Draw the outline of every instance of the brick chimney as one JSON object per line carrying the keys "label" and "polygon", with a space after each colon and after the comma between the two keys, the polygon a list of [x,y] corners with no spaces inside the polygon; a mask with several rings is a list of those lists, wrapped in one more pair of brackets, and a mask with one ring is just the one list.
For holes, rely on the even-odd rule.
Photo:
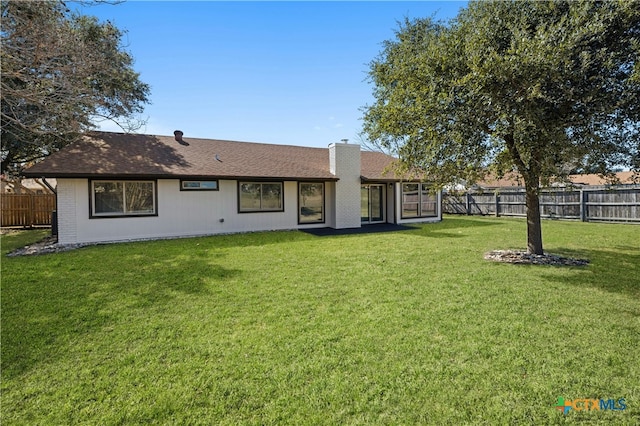
{"label": "brick chimney", "polygon": [[361,158],[360,147],[358,144],[338,143],[333,143],[329,145],[330,165],[330,172],[339,179],[335,184],[335,228],[357,228],[361,227],[361,214],[360,210],[361,206]]}

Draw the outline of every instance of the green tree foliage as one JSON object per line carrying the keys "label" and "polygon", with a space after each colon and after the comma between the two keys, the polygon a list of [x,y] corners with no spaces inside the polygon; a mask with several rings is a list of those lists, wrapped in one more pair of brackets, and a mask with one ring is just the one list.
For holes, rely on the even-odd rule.
{"label": "green tree foliage", "polygon": [[393,40],[385,42],[383,51],[370,65],[370,78],[374,85],[375,103],[364,108],[364,134],[378,145],[393,149],[401,159],[404,171],[415,171],[439,187],[461,181],[472,183],[490,172],[500,175],[515,170],[523,177],[527,193],[528,251],[543,254],[538,191],[540,186],[564,177],[573,169],[590,169],[605,175],[620,165],[640,170],[640,69],[637,61],[640,48],[640,7],[633,1],[596,2],[592,1],[481,1],[472,2],[447,24],[429,18],[403,22]]}
{"label": "green tree foliage", "polygon": [[74,14],[60,1],[1,1],[2,15],[1,109],[2,113],[1,136],[2,173],[18,174],[23,167],[46,156],[78,138],[81,133],[94,127],[94,123],[100,120],[113,120],[125,131],[135,130],[144,123],[135,117],[143,111],[143,105],[148,102],[149,86],[139,80],[139,75],[132,69],[133,57],[123,49],[121,41],[122,32],[109,22],[99,23],[95,17]]}

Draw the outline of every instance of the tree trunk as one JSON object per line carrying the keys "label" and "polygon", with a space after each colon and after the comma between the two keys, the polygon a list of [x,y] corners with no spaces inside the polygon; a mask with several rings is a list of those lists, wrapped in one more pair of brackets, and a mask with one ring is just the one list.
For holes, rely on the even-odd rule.
{"label": "tree trunk", "polygon": [[539,198],[539,190],[537,182],[534,186],[531,182],[525,181],[526,195],[527,234],[527,253],[532,254],[540,255],[544,254],[543,250],[540,207]]}
{"label": "tree trunk", "polygon": [[513,133],[507,133],[503,137],[513,161],[524,180],[526,195],[527,237],[527,252],[530,254],[543,255],[542,235],[539,198],[540,170],[539,166],[542,155],[540,152],[531,153],[533,154],[528,166],[523,160],[519,152]]}

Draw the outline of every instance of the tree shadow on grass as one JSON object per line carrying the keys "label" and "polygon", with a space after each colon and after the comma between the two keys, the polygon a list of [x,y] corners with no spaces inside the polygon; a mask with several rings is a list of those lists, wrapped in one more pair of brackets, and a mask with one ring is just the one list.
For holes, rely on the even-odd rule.
{"label": "tree shadow on grass", "polygon": [[[104,249],[86,249],[78,252],[32,257],[25,260],[35,262],[43,259],[42,266],[34,270],[23,283],[3,282],[1,352],[2,375],[5,382],[14,383],[16,378],[36,368],[43,363],[49,363],[66,356],[69,346],[79,339],[90,338],[92,334],[116,327],[124,327],[123,318],[146,318],[176,303],[185,303],[184,297],[210,297],[212,283],[223,283],[243,272],[226,268],[213,261],[200,258],[186,259],[182,256],[169,256],[154,262],[137,251],[133,253],[134,259],[124,259],[120,269],[92,268],[91,263],[100,261],[105,255]],[[17,263],[11,267],[22,267]]]}
{"label": "tree shadow on grass", "polygon": [[300,232],[319,237],[332,236],[351,235],[374,234],[385,233],[390,232],[409,231],[417,229],[416,227],[386,223],[382,224],[365,225],[358,228],[344,228],[340,229],[328,228],[321,228],[301,229]]}
{"label": "tree shadow on grass", "polygon": [[618,293],[631,296],[635,298],[640,297],[640,252],[629,253],[627,247],[620,250],[613,248],[609,250],[575,250],[559,248],[550,251],[568,257],[589,259],[590,263],[588,267],[573,268],[573,273],[560,277],[556,275],[541,273],[540,276],[546,279],[572,285],[583,289],[591,287],[614,293]]}
{"label": "tree shadow on grass", "polygon": [[388,223],[364,225],[359,228],[349,228],[343,229],[323,228],[301,229],[300,232],[315,236],[333,236],[352,235],[375,234],[394,232],[409,232],[415,235],[437,238],[460,238],[465,236],[460,233],[445,232],[448,230],[459,230],[469,228],[474,228],[486,226],[494,226],[500,224],[484,221],[472,220],[457,218],[449,218],[439,222],[404,224],[394,224]]}

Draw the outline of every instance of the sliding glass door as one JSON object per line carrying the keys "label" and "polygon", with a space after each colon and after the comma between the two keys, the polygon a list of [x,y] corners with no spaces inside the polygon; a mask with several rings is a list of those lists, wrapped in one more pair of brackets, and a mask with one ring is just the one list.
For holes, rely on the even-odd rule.
{"label": "sliding glass door", "polygon": [[384,222],[384,185],[378,184],[361,185],[361,221],[363,224]]}

